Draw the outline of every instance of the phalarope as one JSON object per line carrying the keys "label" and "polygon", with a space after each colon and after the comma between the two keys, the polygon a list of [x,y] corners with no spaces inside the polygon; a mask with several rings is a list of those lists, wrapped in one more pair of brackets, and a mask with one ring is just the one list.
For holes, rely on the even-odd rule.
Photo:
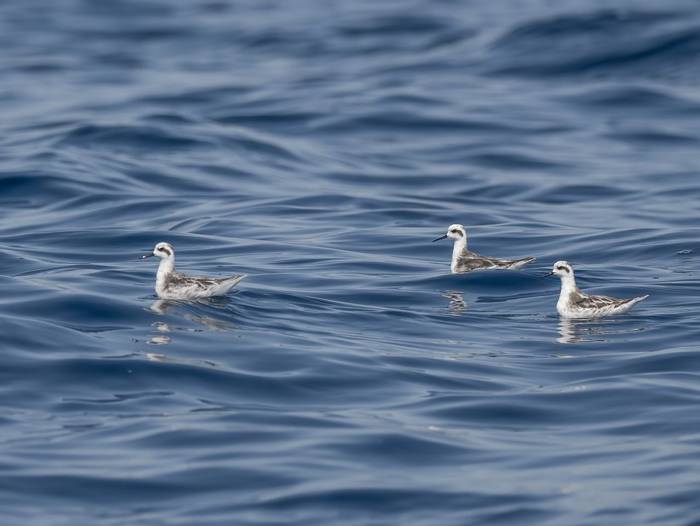
{"label": "phalarope", "polygon": [[558,261],[554,264],[552,272],[546,275],[558,275],[561,279],[561,290],[559,299],[557,303],[557,310],[560,316],[568,318],[593,318],[624,313],[641,301],[650,296],[646,295],[628,299],[621,299],[604,296],[589,295],[580,291],[577,287],[572,266],[567,261]]}
{"label": "phalarope", "polygon": [[194,277],[184,275],[175,271],[175,251],[169,243],[161,242],[155,245],[152,254],[143,255],[142,259],[156,256],[161,258],[157,273],[155,290],[160,299],[181,300],[189,300],[224,295],[247,275],[239,275],[223,278]]}
{"label": "phalarope", "polygon": [[479,269],[517,269],[530,262],[534,261],[536,257],[529,257],[513,260],[506,260],[482,256],[467,249],[467,235],[463,226],[459,224],[453,224],[448,229],[446,234],[433,240],[433,242],[448,238],[454,240],[453,252],[451,264],[451,273],[461,273]]}

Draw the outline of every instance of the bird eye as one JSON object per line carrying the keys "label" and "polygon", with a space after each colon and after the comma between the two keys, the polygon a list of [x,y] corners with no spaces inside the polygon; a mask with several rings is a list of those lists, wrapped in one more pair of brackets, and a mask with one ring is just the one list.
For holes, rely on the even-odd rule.
{"label": "bird eye", "polygon": [[557,270],[563,270],[567,272],[568,272],[568,270],[565,266],[561,266],[561,265],[556,267]]}
{"label": "bird eye", "polygon": [[456,234],[459,233],[459,230],[455,229],[454,229],[449,232],[454,233]]}

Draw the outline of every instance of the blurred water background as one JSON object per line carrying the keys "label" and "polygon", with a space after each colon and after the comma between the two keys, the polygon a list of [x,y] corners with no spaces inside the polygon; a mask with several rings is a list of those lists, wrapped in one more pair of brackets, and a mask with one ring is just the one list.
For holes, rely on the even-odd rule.
{"label": "blurred water background", "polygon": [[[700,525],[700,314],[699,279],[700,8],[695,1],[505,0],[501,1],[167,0],[26,0],[0,3],[0,349],[0,502],[4,524],[41,525],[426,525]],[[154,296],[155,263],[137,260],[159,240],[174,243],[181,271],[213,275],[250,274],[231,297],[198,303],[160,303]],[[555,313],[559,281],[540,277],[559,258],[573,262],[582,289],[613,295],[652,294],[628,315],[601,321],[565,323]],[[491,256],[539,258],[523,270],[449,275],[450,244],[429,243],[453,222],[468,225],[471,249]]]}

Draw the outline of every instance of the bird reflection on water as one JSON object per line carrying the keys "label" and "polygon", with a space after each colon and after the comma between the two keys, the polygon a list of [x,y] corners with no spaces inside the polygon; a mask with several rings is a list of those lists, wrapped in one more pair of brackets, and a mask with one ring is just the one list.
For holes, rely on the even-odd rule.
{"label": "bird reflection on water", "polygon": [[451,315],[457,316],[461,316],[467,308],[467,304],[464,299],[462,292],[452,291],[445,291],[442,296],[450,300],[449,302],[448,309]]}
{"label": "bird reflection on water", "polygon": [[[233,329],[236,327],[229,322],[209,316],[191,313],[186,310],[191,303],[169,300],[165,300],[159,299],[151,303],[148,310],[159,315],[175,315],[179,316],[185,320],[204,326],[206,330],[215,331],[224,331]],[[166,345],[172,342],[171,334],[175,331],[182,331],[199,332],[204,329],[198,328],[192,328],[173,326],[167,322],[157,321],[151,325],[156,333],[147,340],[148,343],[154,345]],[[192,304],[222,309],[229,303],[227,298],[219,298],[215,299],[208,299],[195,302]]]}
{"label": "bird reflection on water", "polygon": [[643,331],[645,327],[629,327],[629,320],[623,318],[617,319],[612,319],[608,318],[603,321],[599,319],[581,320],[566,318],[560,318],[558,328],[559,336],[556,341],[563,344],[584,343],[603,343],[608,342],[611,336]]}

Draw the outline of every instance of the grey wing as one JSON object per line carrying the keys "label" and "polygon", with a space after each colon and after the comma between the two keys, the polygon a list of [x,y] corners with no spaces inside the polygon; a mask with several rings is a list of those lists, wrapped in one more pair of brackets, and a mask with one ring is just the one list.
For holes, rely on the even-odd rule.
{"label": "grey wing", "polygon": [[218,284],[222,280],[212,278],[188,276],[178,273],[174,273],[167,284],[173,286],[180,288],[188,288],[206,290],[211,287]]}
{"label": "grey wing", "polygon": [[474,252],[468,252],[464,251],[459,257],[457,261],[457,269],[461,272],[465,272],[473,270],[489,268],[500,265],[501,263],[499,259],[482,256]]}
{"label": "grey wing", "polygon": [[623,305],[632,300],[623,300],[606,296],[594,296],[581,293],[577,293],[572,299],[572,303],[581,308],[586,309],[602,309],[608,307],[614,307]]}
{"label": "grey wing", "polygon": [[464,251],[460,256],[457,263],[457,266],[459,270],[464,272],[472,270],[494,268],[509,268],[512,266],[519,264],[524,264],[535,259],[533,258],[524,258],[521,260],[505,260],[493,257],[488,257],[482,256],[477,253],[468,251]]}

